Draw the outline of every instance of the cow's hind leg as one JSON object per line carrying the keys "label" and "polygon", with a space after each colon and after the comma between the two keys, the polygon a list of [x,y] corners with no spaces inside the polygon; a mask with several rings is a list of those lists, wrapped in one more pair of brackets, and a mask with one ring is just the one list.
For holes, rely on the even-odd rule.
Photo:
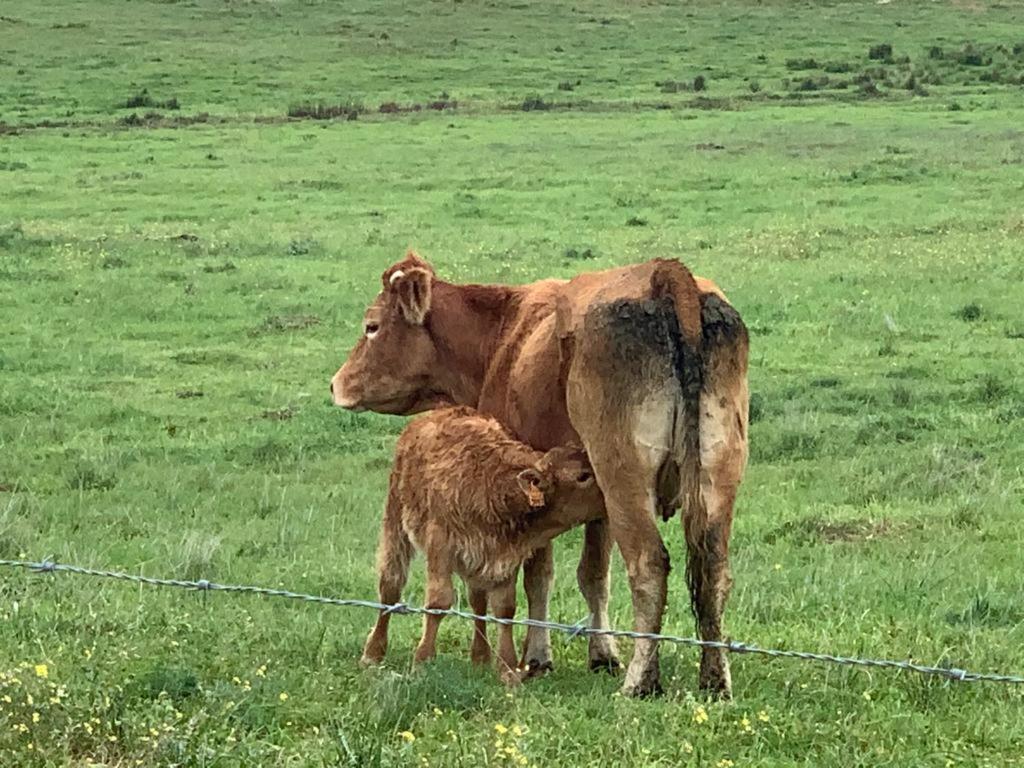
{"label": "cow's hind leg", "polygon": [[[722,641],[722,615],[731,584],[728,549],[735,500],[747,459],[748,397],[747,372],[748,339],[746,329],[736,311],[713,295],[703,300],[702,318],[704,338],[705,369],[699,416],[700,470],[699,488],[701,503],[688,510],[684,518],[689,560],[687,570],[691,599],[701,639]],[[721,648],[703,648],[699,677],[699,688],[725,698],[731,696],[731,682],[727,653]]]}
{"label": "cow's hind leg", "polygon": [[[613,543],[610,528],[606,520],[597,520],[586,523],[584,548],[577,571],[577,582],[590,610],[590,626],[595,629],[609,628],[608,606],[609,598],[609,572],[611,548]],[[589,639],[589,666],[591,670],[615,671],[621,666],[613,637],[605,635],[592,635]]]}
{"label": "cow's hind leg", "polygon": [[[631,589],[634,614],[634,630],[644,633],[660,633],[667,597],[667,579],[670,567],[668,554],[655,523],[656,505],[654,491],[654,474],[640,457],[613,453],[609,455],[598,449],[591,452],[591,462],[604,491],[611,532],[624,560]],[[658,646],[656,641],[637,638],[622,689],[625,695],[643,697],[661,692]]]}
{"label": "cow's hind leg", "polygon": [[[547,621],[549,596],[553,575],[553,549],[549,544],[535,552],[531,558],[523,564],[524,588],[527,597],[529,618],[538,621]],[[524,642],[521,665],[529,676],[537,676],[553,669],[549,629],[530,626],[527,630]]]}

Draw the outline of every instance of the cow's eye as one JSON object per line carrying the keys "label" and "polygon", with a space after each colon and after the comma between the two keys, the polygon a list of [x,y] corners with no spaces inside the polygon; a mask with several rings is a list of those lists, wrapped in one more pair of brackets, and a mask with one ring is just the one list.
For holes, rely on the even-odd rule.
{"label": "cow's eye", "polygon": [[366,337],[371,339],[377,335],[379,331],[379,324],[370,322],[372,323],[366,323],[364,329]]}

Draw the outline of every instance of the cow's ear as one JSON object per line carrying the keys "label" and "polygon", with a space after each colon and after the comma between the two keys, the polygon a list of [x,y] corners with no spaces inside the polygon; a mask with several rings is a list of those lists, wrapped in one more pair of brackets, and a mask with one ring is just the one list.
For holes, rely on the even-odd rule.
{"label": "cow's ear", "polygon": [[396,270],[389,277],[389,289],[393,294],[406,321],[414,325],[422,325],[431,307],[432,285],[433,274],[425,269],[418,267]]}
{"label": "cow's ear", "polygon": [[526,496],[530,507],[535,508],[539,508],[545,506],[545,497],[541,488],[542,482],[542,477],[539,471],[531,468],[524,470],[517,475],[517,483]]}

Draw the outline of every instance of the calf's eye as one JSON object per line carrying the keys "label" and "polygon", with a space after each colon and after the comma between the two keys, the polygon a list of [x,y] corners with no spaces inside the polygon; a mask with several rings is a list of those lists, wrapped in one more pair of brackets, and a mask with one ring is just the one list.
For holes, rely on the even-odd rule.
{"label": "calf's eye", "polygon": [[371,339],[376,336],[379,331],[379,325],[376,323],[367,323],[364,329],[366,337]]}

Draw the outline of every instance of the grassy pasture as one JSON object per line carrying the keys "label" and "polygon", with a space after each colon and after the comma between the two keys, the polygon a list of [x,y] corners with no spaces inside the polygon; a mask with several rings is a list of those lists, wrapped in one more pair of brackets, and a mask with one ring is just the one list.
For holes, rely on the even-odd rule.
{"label": "grassy pasture", "polygon": [[[936,662],[978,670],[1023,673],[1024,383],[1024,29],[1011,2],[688,3],[278,2],[75,2],[44,4],[7,0],[0,7],[0,559],[23,556],[345,596],[373,596],[373,550],[393,442],[403,421],[331,408],[326,383],[355,339],[382,269],[413,245],[453,280],[518,282],[674,254],[725,288],[752,330],[752,459],[737,511],[729,634],[759,645]],[[396,618],[388,667],[366,673],[355,666],[371,613],[0,572],[0,766],[637,765],[647,766],[1012,765],[1024,762],[1022,690],[742,657],[734,659],[735,702],[695,699],[695,652],[663,649],[667,696],[642,703],[615,696],[619,680],[586,672],[584,645],[555,638],[556,672],[511,694],[467,663],[469,627],[451,620],[441,630],[442,659],[418,672],[408,668],[419,622]],[[559,540],[552,618],[575,622],[586,610],[573,581],[580,533]],[[662,527],[675,565],[665,630],[689,635],[680,525]],[[632,617],[624,572],[614,562],[612,623],[627,628]],[[422,594],[416,570],[406,599]]]}

